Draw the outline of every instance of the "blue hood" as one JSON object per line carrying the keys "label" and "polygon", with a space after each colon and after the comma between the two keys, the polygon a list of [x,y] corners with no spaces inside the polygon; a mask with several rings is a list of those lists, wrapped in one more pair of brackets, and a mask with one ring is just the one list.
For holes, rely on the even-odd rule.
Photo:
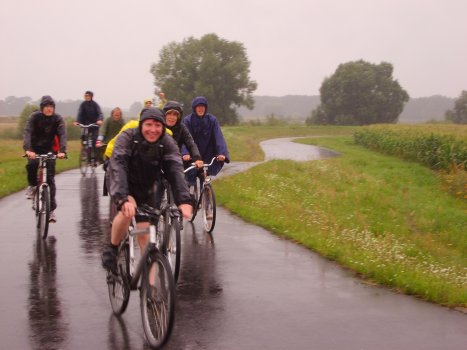
{"label": "blue hood", "polygon": [[195,107],[199,105],[205,105],[206,107],[206,114],[208,111],[208,104],[207,99],[203,96],[197,96],[199,97],[195,97],[192,102],[192,110],[194,114],[195,112]]}

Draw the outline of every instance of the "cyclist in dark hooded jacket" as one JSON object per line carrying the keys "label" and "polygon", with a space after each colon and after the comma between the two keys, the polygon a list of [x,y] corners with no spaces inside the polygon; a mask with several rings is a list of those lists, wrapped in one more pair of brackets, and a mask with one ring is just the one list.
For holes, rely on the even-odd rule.
{"label": "cyclist in dark hooded jacket", "polygon": [[184,162],[194,162],[197,167],[202,167],[203,163],[197,146],[193,139],[189,131],[185,125],[181,123],[181,118],[183,111],[180,103],[175,101],[168,101],[165,105],[163,109],[165,115],[166,127],[172,131],[172,136],[176,142],[180,150],[182,150],[182,146],[185,146],[189,153],[182,156]]}
{"label": "cyclist in dark hooded jacket", "polygon": [[[124,238],[132,218],[135,216],[136,207],[145,204],[155,207],[157,206],[157,199],[155,195],[155,185],[159,184],[163,171],[172,188],[175,203],[179,208],[183,216],[189,218],[192,212],[191,200],[186,183],[184,179],[183,167],[179,150],[173,139],[165,133],[165,122],[163,112],[156,108],[149,108],[142,113],[138,127],[127,129],[120,133],[116,140],[106,173],[110,194],[119,211],[112,221],[111,244],[103,253],[102,260],[104,268],[116,271],[116,254],[120,241]],[[142,250],[147,244],[148,236],[137,236]],[[138,227],[141,228],[148,225],[147,223],[138,223]]]}
{"label": "cyclist in dark hooded jacket", "polygon": [[[224,162],[229,163],[230,161],[229,151],[219,124],[216,117],[208,112],[208,103],[206,97],[201,96],[193,98],[192,107],[192,113],[183,118],[182,122],[189,130],[200,152],[202,160],[206,163],[210,163],[213,156],[218,158],[208,170],[209,174],[214,176],[219,173],[223,166]],[[186,175],[190,186],[194,184],[196,177],[196,171]],[[189,153],[186,147],[182,147],[182,156]]]}
{"label": "cyclist in dark hooded jacket", "polygon": [[[28,158],[28,163],[26,167],[29,186],[26,195],[28,199],[32,198],[34,193],[34,189],[37,184],[37,171],[39,164],[36,154],[45,154],[50,152],[54,152],[54,144],[57,137],[59,144],[57,158],[64,158],[66,151],[67,139],[65,122],[61,116],[55,113],[55,103],[51,96],[46,95],[42,97],[40,104],[40,111],[33,112],[30,116],[25,127],[23,137],[23,148]],[[55,162],[54,160],[49,163],[47,181],[50,187],[50,211],[49,222],[56,222],[56,217],[54,211],[57,206],[56,200],[55,171]]]}

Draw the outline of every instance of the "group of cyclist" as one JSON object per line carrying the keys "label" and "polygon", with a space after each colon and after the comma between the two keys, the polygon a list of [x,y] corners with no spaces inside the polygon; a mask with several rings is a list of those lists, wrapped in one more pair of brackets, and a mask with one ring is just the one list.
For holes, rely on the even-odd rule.
{"label": "group of cyclist", "polygon": [[[136,211],[136,207],[145,204],[154,207],[158,206],[157,187],[163,175],[168,180],[172,188],[175,202],[184,218],[191,217],[193,200],[188,187],[196,182],[197,170],[185,175],[183,169],[194,163],[199,170],[216,155],[217,160],[209,170],[211,176],[218,174],[224,163],[230,161],[228,149],[219,124],[215,116],[208,112],[208,101],[204,96],[195,97],[192,103],[192,112],[183,118],[182,105],[178,102],[165,100],[165,95],[160,95],[159,109],[152,106],[152,100],[146,100],[138,119],[124,125],[121,108],[112,109],[111,116],[104,121],[103,114],[99,105],[95,102],[91,91],[85,91],[85,99],[80,106],[75,124],[89,125],[93,123],[103,127],[93,129],[93,149],[107,143],[105,155],[106,181],[107,188],[112,200],[116,204],[118,211],[112,223],[111,242],[103,252],[102,262],[105,269],[116,270],[116,253],[120,242],[123,238]],[[60,158],[65,158],[67,138],[65,124],[62,117],[55,113],[55,103],[50,96],[43,96],[40,103],[40,110],[31,114],[24,130],[24,149],[28,158],[27,170],[29,187],[26,194],[30,199],[36,183],[37,160],[35,154],[53,152]],[[51,190],[51,222],[56,222],[56,217],[53,211],[57,206],[55,198],[55,163],[51,161],[48,180]],[[143,250],[148,240],[142,235],[138,242]],[[138,226],[143,227],[148,225],[136,217]]]}

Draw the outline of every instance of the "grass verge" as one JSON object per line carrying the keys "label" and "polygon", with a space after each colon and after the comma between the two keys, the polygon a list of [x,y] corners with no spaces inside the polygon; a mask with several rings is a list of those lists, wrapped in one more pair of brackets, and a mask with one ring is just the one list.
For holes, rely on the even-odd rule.
{"label": "grass verge", "polygon": [[[23,153],[22,148],[22,141],[18,140],[0,140],[0,145],[3,153],[0,156],[0,198],[23,189],[27,186],[27,179],[25,166],[27,162],[24,158],[21,157]],[[68,155],[69,159],[65,160],[58,160],[56,168],[57,173],[78,167],[78,152],[80,145],[79,141],[68,141]]]}
{"label": "grass verge", "polygon": [[466,202],[443,191],[438,177],[430,170],[422,166],[379,154],[353,144],[351,137],[309,139],[301,142],[316,144],[339,151],[344,155],[335,159],[308,162],[274,161],[260,165],[244,173],[217,180],[215,186],[218,203],[249,221],[256,223],[279,235],[295,241],[353,270],[365,278],[426,300],[452,307],[467,307],[467,241]]}

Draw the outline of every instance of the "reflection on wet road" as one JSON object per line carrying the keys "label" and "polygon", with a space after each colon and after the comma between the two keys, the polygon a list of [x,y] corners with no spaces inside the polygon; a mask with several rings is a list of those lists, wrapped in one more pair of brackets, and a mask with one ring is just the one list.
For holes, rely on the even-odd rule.
{"label": "reflection on wet road", "polygon": [[[291,242],[283,240],[218,208],[218,215],[213,236],[202,232],[199,217],[193,225],[186,222],[182,234],[182,263],[178,287],[175,327],[166,349],[432,349],[464,349],[467,342],[467,315],[362,283],[340,267]],[[94,177],[82,178],[78,171],[70,171],[57,176],[58,222],[50,227],[50,234],[47,242],[37,241],[33,211],[21,192],[0,200],[2,246],[0,252],[0,276],[2,280],[0,312],[0,349],[145,349],[137,291],[132,292],[127,311],[120,319],[112,316],[100,255],[103,246],[109,240],[108,198],[101,196],[103,172],[99,171]]]}

